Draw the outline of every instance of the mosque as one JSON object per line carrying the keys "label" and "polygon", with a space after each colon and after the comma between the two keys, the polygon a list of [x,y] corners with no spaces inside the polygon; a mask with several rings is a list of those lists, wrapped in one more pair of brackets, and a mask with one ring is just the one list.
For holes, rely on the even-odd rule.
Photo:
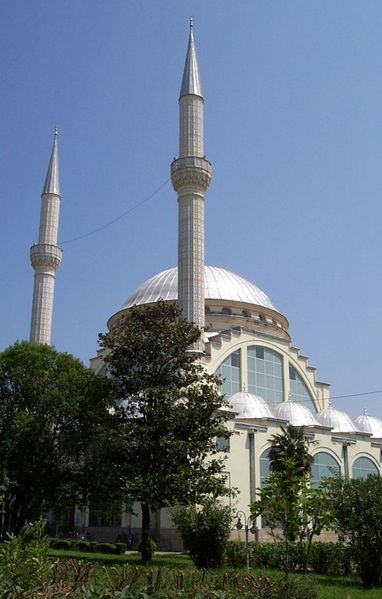
{"label": "mosque", "polygon": [[[337,471],[347,477],[360,478],[381,472],[382,420],[364,414],[354,419],[331,405],[328,384],[317,381],[316,370],[292,343],[288,330],[289,322],[266,294],[253,283],[226,269],[204,265],[204,200],[212,175],[212,168],[204,153],[203,116],[204,102],[191,22],[188,46],[179,99],[179,156],[171,163],[171,175],[173,186],[178,196],[179,224],[178,267],[165,270],[142,283],[127,299],[118,312],[110,317],[107,325],[111,330],[132,306],[152,303],[162,299],[169,302],[179,302],[184,316],[203,330],[203,336],[193,349],[210,372],[221,375],[224,380],[221,391],[229,398],[230,410],[229,427],[237,433],[229,439],[217,439],[218,449],[226,454],[226,471],[229,485],[241,490],[233,506],[246,514],[269,471],[269,456],[270,438],[288,423],[303,427],[308,438],[316,442],[313,446],[312,485],[319,485],[320,479]],[[30,339],[35,342],[50,343],[50,334],[55,274],[61,262],[61,251],[57,246],[57,236],[60,196],[56,134],[42,197],[39,242],[31,247],[31,260],[35,275]],[[118,506],[106,515],[99,506],[91,506],[85,513],[75,512],[73,524],[86,529],[92,537],[113,540],[121,532],[132,534],[139,533],[140,517],[136,510],[131,513]],[[176,549],[179,542],[167,510],[161,510],[156,515],[153,534],[159,541],[159,548]],[[105,368],[101,349],[90,362],[94,372],[103,373]],[[258,519],[259,538],[266,540],[267,532]]]}

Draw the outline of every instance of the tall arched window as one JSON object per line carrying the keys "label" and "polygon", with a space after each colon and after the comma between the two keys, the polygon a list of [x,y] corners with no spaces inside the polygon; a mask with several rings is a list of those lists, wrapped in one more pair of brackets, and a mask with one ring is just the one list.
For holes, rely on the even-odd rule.
{"label": "tall arched window", "polygon": [[222,376],[223,382],[221,389],[222,393],[223,393],[229,397],[234,394],[240,391],[240,350],[236,350],[227,357],[216,370],[215,374]]}
{"label": "tall arched window", "polygon": [[260,346],[250,346],[247,351],[248,385],[248,391],[263,398],[269,404],[275,404],[283,401],[283,386],[282,363],[282,359],[281,355],[266,347]]}
{"label": "tall arched window", "polygon": [[301,377],[297,372],[291,364],[289,367],[290,390],[290,394],[292,402],[300,403],[304,405],[310,409],[314,413],[318,412],[313,401],[310,393],[305,383]]}
{"label": "tall arched window", "polygon": [[379,470],[375,464],[372,460],[368,458],[363,456],[358,458],[353,462],[352,471],[352,477],[355,479],[364,479],[371,475],[379,475]]}
{"label": "tall arched window", "polygon": [[333,476],[335,476],[340,473],[340,466],[336,459],[330,454],[326,452],[319,452],[314,455],[314,461],[311,468],[311,486],[315,488],[319,487],[321,482],[323,478],[327,478]]}
{"label": "tall arched window", "polygon": [[265,480],[269,477],[270,473],[270,461],[269,456],[270,448],[267,448],[260,456],[260,487],[262,488],[264,485]]}

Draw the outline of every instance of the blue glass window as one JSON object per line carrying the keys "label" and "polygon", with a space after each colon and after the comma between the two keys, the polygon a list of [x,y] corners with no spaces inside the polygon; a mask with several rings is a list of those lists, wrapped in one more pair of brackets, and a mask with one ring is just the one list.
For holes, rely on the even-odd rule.
{"label": "blue glass window", "polygon": [[269,404],[276,404],[283,401],[283,386],[282,359],[281,355],[268,348],[261,346],[250,346],[247,353],[248,359],[247,365],[248,371],[248,391],[263,398]]}
{"label": "blue glass window", "polygon": [[377,467],[372,460],[366,457],[359,457],[353,462],[352,471],[352,477],[355,479],[364,479],[371,475],[378,475],[379,471]]}
{"label": "blue glass window", "polygon": [[290,390],[290,397],[293,402],[300,403],[304,405],[310,409],[313,413],[318,412],[306,385],[301,377],[294,368],[290,364],[289,368]]}
{"label": "blue glass window", "polygon": [[338,475],[340,472],[340,466],[336,459],[333,456],[326,452],[319,452],[314,455],[314,461],[311,468],[311,486],[315,488],[319,487],[322,480],[324,478],[332,477]]}
{"label": "blue glass window", "polygon": [[264,485],[265,480],[269,477],[270,473],[270,462],[269,455],[270,449],[268,448],[261,454],[260,459],[260,487],[262,488]]}
{"label": "blue glass window", "polygon": [[221,388],[222,393],[228,397],[240,391],[241,386],[240,383],[240,350],[236,350],[227,357],[216,370],[215,374],[222,377],[223,381]]}

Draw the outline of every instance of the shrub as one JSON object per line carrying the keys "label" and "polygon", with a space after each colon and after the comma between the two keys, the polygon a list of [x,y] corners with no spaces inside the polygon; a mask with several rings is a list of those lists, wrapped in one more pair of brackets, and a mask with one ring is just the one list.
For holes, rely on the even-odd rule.
{"label": "shrub", "polygon": [[127,551],[127,547],[126,543],[122,542],[116,542],[115,545],[117,547],[118,551],[119,554],[123,554]]}
{"label": "shrub", "polygon": [[349,547],[340,543],[330,543],[316,542],[312,544],[310,553],[309,566],[316,574],[327,574],[336,576],[347,575],[351,573],[351,564],[350,551]]}
{"label": "shrub", "polygon": [[50,547],[54,549],[61,549],[68,550],[72,548],[72,540],[62,539],[51,539],[50,542]]}
{"label": "shrub", "polygon": [[79,551],[86,552],[92,551],[93,547],[92,547],[91,543],[85,540],[78,540],[73,547],[75,549]]}
{"label": "shrub", "polygon": [[227,542],[225,556],[225,564],[230,567],[236,568],[240,568],[245,567],[246,563],[246,556],[245,543],[239,539]]}
{"label": "shrub", "polygon": [[179,507],[173,511],[173,519],[178,530],[181,534],[184,546],[189,552],[196,566],[200,568],[220,567],[223,565],[225,552],[231,527],[231,509],[211,501],[200,507],[191,506],[187,507]]}
{"label": "shrub", "polygon": [[113,543],[99,543],[94,547],[94,551],[107,554],[118,554],[119,552],[119,548]]}
{"label": "shrub", "polygon": [[[351,571],[351,567],[350,548],[342,543],[332,543],[314,542],[311,547],[308,565],[308,569],[318,574],[325,574],[337,576],[348,575]],[[285,548],[282,542],[277,543],[263,543],[261,544],[249,543],[249,547],[250,563],[252,567],[257,567],[281,570],[285,559]],[[246,562],[245,544],[240,541],[229,541],[227,544],[226,555],[226,565],[233,567],[244,567]],[[294,571],[301,571],[305,569],[306,556],[307,552],[307,543],[300,544],[291,544],[289,551],[290,552],[291,568]]]}

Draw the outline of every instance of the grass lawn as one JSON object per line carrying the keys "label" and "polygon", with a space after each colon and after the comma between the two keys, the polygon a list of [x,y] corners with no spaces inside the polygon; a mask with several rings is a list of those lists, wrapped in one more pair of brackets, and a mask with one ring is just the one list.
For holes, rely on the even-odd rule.
{"label": "grass lawn", "polygon": [[[376,589],[364,589],[361,584],[360,579],[356,576],[344,577],[337,577],[322,575],[306,574],[316,588],[318,595],[318,599],[382,599],[382,588]],[[123,555],[118,555],[80,552],[64,550],[57,550],[51,549],[50,554],[52,557],[77,559],[89,561],[97,561],[100,566],[111,566],[129,564],[133,566],[140,566],[140,553],[130,553]],[[169,568],[181,571],[191,571],[196,569],[193,563],[189,556],[180,554],[173,555],[169,554],[157,555],[156,554],[149,568]],[[258,576],[265,575],[271,578],[281,573],[274,571],[267,571],[255,569],[251,569],[251,576]],[[218,571],[210,571],[210,575],[214,577],[218,575]],[[237,573],[240,571],[236,569],[231,573]],[[229,572],[232,570],[224,569],[223,572]],[[242,575],[245,575],[245,570],[241,570]],[[207,572],[206,582],[209,577]]]}

